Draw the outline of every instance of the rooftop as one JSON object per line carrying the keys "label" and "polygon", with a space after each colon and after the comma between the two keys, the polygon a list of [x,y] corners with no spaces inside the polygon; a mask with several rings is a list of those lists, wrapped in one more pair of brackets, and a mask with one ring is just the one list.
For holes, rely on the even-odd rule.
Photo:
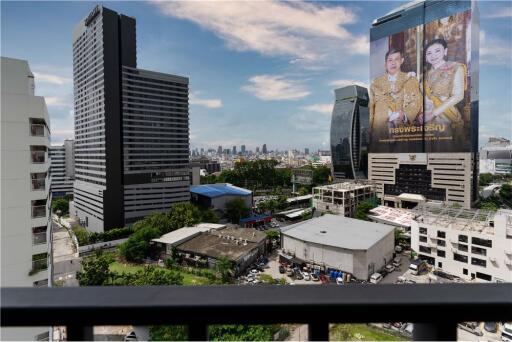
{"label": "rooftop", "polygon": [[247,196],[252,194],[252,191],[242,188],[233,185],[228,183],[219,183],[217,184],[194,185],[190,187],[190,192],[212,198],[230,195],[243,196]]}
{"label": "rooftop", "polygon": [[299,239],[304,241],[348,249],[359,250],[366,250],[393,231],[394,227],[383,224],[365,221],[336,215],[327,214],[320,217],[308,220],[286,227],[281,230],[282,234],[288,236]]}
{"label": "rooftop", "polygon": [[416,216],[416,221],[422,223],[444,227],[457,230],[478,232],[488,234],[494,234],[494,229],[490,224],[494,217],[495,212],[478,209],[469,209],[448,207],[442,204],[436,204],[428,202],[415,207],[412,211]]}
{"label": "rooftop", "polygon": [[342,183],[337,183],[326,185],[315,187],[315,189],[325,190],[346,191],[350,191],[367,188],[371,188],[372,186],[373,185],[367,183],[361,182],[340,182]]}
{"label": "rooftop", "polygon": [[161,236],[161,237],[150,240],[159,243],[170,244],[175,246],[192,238],[193,237],[198,235],[203,232],[206,232],[217,229],[221,229],[225,227],[225,225],[217,224],[206,223],[202,223],[192,227],[184,227],[168,233]]}
{"label": "rooftop", "polygon": [[394,225],[398,225],[404,227],[410,227],[416,215],[412,212],[406,209],[389,207],[381,205],[370,210],[370,218],[373,220],[384,223]]}

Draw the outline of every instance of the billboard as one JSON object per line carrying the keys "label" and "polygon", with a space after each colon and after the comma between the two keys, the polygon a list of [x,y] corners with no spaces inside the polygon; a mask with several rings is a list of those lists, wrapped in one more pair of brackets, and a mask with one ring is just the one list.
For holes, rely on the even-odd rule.
{"label": "billboard", "polygon": [[471,73],[467,70],[471,70],[471,10],[467,10],[372,41],[370,45],[370,139],[369,152],[374,153],[449,152],[471,152]]}

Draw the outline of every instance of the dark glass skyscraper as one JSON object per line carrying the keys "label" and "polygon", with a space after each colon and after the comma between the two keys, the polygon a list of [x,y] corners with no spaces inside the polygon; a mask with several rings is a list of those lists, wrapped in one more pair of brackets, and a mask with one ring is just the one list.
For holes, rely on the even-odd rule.
{"label": "dark glass skyscraper", "polygon": [[332,116],[331,125],[331,139],[332,171],[334,180],[347,179],[361,179],[367,177],[367,159],[368,135],[369,118],[368,109],[368,93],[366,89],[359,86],[353,85],[335,90],[335,103]]}

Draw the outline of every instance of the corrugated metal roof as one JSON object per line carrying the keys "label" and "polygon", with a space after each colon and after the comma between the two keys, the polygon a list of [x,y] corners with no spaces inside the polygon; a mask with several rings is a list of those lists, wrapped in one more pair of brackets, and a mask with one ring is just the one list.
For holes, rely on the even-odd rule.
{"label": "corrugated metal roof", "polygon": [[327,214],[323,216],[298,223],[281,230],[283,235],[298,239],[303,241],[347,249],[360,250],[366,250],[386,236],[395,229],[392,226],[335,215]]}
{"label": "corrugated metal roof", "polygon": [[228,183],[220,183],[216,184],[195,185],[190,187],[190,192],[212,198],[229,195],[247,196],[252,194],[252,191],[242,188],[234,186]]}

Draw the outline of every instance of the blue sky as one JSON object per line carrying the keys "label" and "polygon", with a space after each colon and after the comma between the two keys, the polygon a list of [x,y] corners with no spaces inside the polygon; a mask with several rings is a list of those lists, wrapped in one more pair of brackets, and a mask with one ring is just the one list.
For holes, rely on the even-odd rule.
{"label": "blue sky", "polygon": [[[305,148],[328,149],[329,134],[334,88],[356,82],[368,85],[369,63],[369,28],[373,20],[403,3],[386,1],[370,2],[191,2],[102,2],[104,6],[126,15],[135,17],[137,21],[137,61],[140,68],[182,75],[190,78],[191,97],[190,101],[191,147],[228,147],[245,144],[249,150],[264,143],[271,149]],[[75,24],[89,13],[96,2],[9,2],[1,1],[1,55],[28,60],[36,79],[36,94],[45,96],[51,118],[52,140],[56,143],[73,136],[73,100],[71,32]],[[480,114],[480,145],[490,136],[512,137],[512,3],[507,1],[480,1],[479,5],[481,17]]]}

